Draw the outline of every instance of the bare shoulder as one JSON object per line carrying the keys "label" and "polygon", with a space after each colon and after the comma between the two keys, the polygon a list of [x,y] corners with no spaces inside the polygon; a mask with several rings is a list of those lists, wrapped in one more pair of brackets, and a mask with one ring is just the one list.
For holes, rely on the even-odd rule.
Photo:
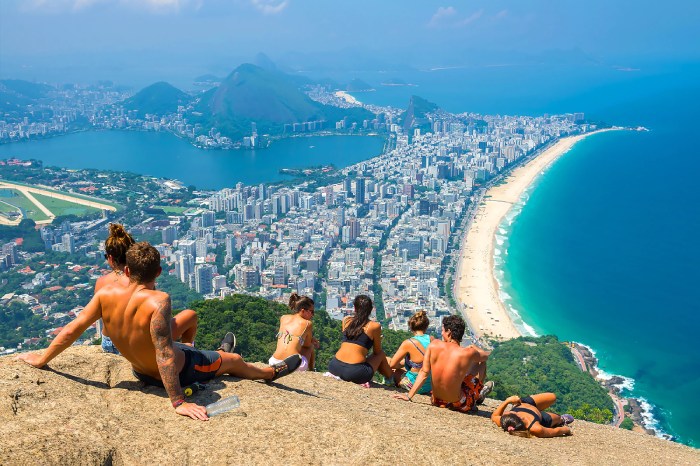
{"label": "bare shoulder", "polygon": [[154,309],[161,309],[165,307],[170,308],[171,301],[170,296],[166,293],[161,291],[155,290],[142,290],[140,291],[144,296],[144,300],[142,304]]}
{"label": "bare shoulder", "polygon": [[105,275],[103,275],[99,277],[96,281],[95,286],[95,292],[97,292],[102,288],[110,283],[109,274]]}
{"label": "bare shoulder", "polygon": [[381,329],[381,325],[379,322],[375,321],[370,321],[367,326],[368,330],[374,330]]}

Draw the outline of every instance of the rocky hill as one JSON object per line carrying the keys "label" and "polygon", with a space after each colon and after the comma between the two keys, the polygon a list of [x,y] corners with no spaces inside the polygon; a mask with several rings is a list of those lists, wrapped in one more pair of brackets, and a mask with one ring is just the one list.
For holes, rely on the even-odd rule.
{"label": "rocky hill", "polygon": [[239,66],[215,88],[202,94],[195,113],[190,115],[191,121],[200,122],[205,126],[216,127],[221,133],[233,138],[238,138],[250,133],[252,121],[256,123],[258,133],[263,134],[282,134],[284,124],[300,123],[310,121],[325,121],[324,129],[335,128],[335,122],[346,117],[352,122],[361,123],[363,119],[370,119],[375,116],[362,108],[344,109],[321,104],[310,99],[300,88],[300,80],[284,73],[247,63]]}
{"label": "rocky hill", "polygon": [[157,82],[143,89],[133,96],[123,102],[124,107],[130,110],[135,110],[139,112],[140,116],[151,114],[161,115],[176,112],[179,105],[185,105],[192,99],[189,95],[166,82]]}
{"label": "rocky hill", "polygon": [[102,353],[98,347],[72,347],[52,362],[48,370],[37,370],[9,357],[0,358],[0,464],[322,464],[394,464],[412,461],[428,464],[657,464],[700,464],[700,451],[639,433],[576,421],[573,437],[552,439],[526,439],[508,436],[490,423],[489,416],[496,402],[489,399],[476,415],[467,415],[431,407],[427,397],[417,397],[414,404],[390,399],[391,390],[381,387],[365,388],[327,378],[318,373],[293,374],[272,385],[226,377],[214,381],[208,390],[196,394],[193,400],[205,404],[236,393],[241,399],[239,415],[226,414],[201,423],[175,415],[162,389],[145,388],[133,377],[129,364],[120,357]]}

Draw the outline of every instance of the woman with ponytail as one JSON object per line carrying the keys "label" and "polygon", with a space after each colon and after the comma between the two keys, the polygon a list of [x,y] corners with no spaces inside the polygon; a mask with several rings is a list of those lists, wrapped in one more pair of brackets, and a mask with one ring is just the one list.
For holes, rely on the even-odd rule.
{"label": "woman with ponytail", "polygon": [[279,330],[277,334],[277,348],[269,360],[270,365],[278,364],[294,354],[300,354],[302,361],[297,371],[314,370],[315,360],[315,354],[314,349],[318,349],[318,340],[313,338],[313,328],[312,319],[315,313],[314,302],[311,298],[292,293],[288,306],[293,313],[281,316]]}
{"label": "woman with ponytail", "polygon": [[[342,323],[343,336],[340,348],[329,363],[329,372],[343,380],[361,384],[367,384],[372,380],[374,373],[378,371],[387,378],[392,378],[394,374],[389,365],[381,344],[382,334],[381,326],[378,322],[369,320],[373,307],[372,299],[365,295],[358,295],[354,301],[354,315],[345,318]],[[370,349],[372,350],[372,355],[368,356]]]}
{"label": "woman with ponytail", "polygon": [[[135,242],[134,238],[126,231],[123,225],[112,222],[109,227],[109,234],[105,242],[105,252],[104,256],[112,271],[97,279],[94,291],[95,293],[103,287],[108,285],[124,287],[129,286],[129,278],[124,275],[124,268],[126,264],[126,254],[128,250]],[[195,311],[187,309],[182,311],[173,317],[171,325],[173,340],[182,340],[182,343],[194,346],[194,339],[197,328],[197,317]],[[108,353],[119,354],[118,350],[113,344],[109,336],[104,333],[104,327],[102,324],[102,349]]]}
{"label": "woman with ponytail", "polygon": [[[559,415],[544,411],[556,402],[556,395],[552,393],[542,393],[526,397],[512,396],[508,398],[493,412],[491,419],[495,424],[511,435],[526,437],[532,437],[547,438],[572,435],[573,433],[569,425],[574,422],[574,418],[569,414]],[[504,414],[507,405],[512,405],[511,409]]]}
{"label": "woman with ponytail", "polygon": [[[408,326],[415,336],[402,342],[395,354],[391,359],[390,364],[391,368],[395,370],[397,378],[404,374],[398,385],[407,391],[411,389],[423,364],[424,355],[433,337],[425,334],[430,322],[425,311],[422,310],[415,313],[408,321]],[[432,388],[429,374],[424,383],[416,393],[425,394],[431,393]]]}

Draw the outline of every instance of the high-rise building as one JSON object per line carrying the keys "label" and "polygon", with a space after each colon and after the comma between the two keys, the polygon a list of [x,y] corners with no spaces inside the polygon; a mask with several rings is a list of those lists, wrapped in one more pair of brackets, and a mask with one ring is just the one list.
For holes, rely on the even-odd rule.
{"label": "high-rise building", "polygon": [[359,176],[355,181],[355,193],[354,191],[355,199],[356,204],[365,204],[365,179]]}
{"label": "high-rise building", "polygon": [[201,220],[202,224],[201,225],[203,228],[210,227],[215,225],[215,215],[214,211],[209,210],[202,213]]}
{"label": "high-rise building", "polygon": [[195,260],[193,255],[189,254],[181,254],[179,260],[179,278],[182,283],[189,284],[189,275],[193,274],[194,268]]}
{"label": "high-rise building", "polygon": [[65,233],[62,237],[62,242],[63,250],[71,254],[75,253],[75,242],[74,238],[71,233]]}
{"label": "high-rise building", "polygon": [[165,227],[162,231],[162,241],[163,243],[172,244],[177,238],[177,227],[172,225]]}
{"label": "high-rise building", "polygon": [[197,292],[204,295],[211,294],[213,291],[212,281],[213,277],[213,267],[210,265],[198,265],[195,270],[195,288]]}
{"label": "high-rise building", "polygon": [[3,245],[2,250],[2,254],[7,256],[8,267],[17,264],[19,260],[18,249],[17,251],[16,243],[10,242]]}
{"label": "high-rise building", "polygon": [[183,255],[190,255],[195,258],[197,257],[196,242],[197,241],[189,239],[185,240],[179,241],[178,246],[179,251],[181,251]]}
{"label": "high-rise building", "polygon": [[205,258],[207,254],[207,243],[206,239],[202,238],[201,239],[197,239],[195,243],[196,253],[196,257],[199,258]]}

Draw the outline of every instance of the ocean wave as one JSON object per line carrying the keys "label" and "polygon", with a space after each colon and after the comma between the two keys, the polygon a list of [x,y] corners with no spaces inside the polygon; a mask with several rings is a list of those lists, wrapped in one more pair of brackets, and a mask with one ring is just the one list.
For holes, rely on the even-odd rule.
{"label": "ocean wave", "polygon": [[[657,411],[657,407],[652,404],[644,397],[636,396],[633,392],[635,381],[633,378],[624,376],[617,374],[611,374],[601,369],[597,363],[594,368],[598,374],[598,379],[605,380],[609,380],[616,376],[623,380],[620,384],[612,384],[620,390],[621,396],[629,398],[633,398],[638,401],[641,408],[641,414],[643,427],[654,430],[657,437],[670,440],[674,437],[660,429],[661,423],[655,416],[654,412]],[[584,347],[599,361],[595,350],[591,347],[585,344],[578,342],[574,342],[578,345]]]}
{"label": "ocean wave", "polygon": [[507,230],[501,227],[501,229],[500,227],[498,231],[500,235],[505,235],[507,234]]}
{"label": "ocean wave", "polygon": [[499,297],[501,300],[502,301],[511,300],[512,298],[509,294],[501,289],[498,290]]}
{"label": "ocean wave", "polygon": [[504,243],[506,238],[503,236],[497,234],[495,237],[497,245],[502,246]]}
{"label": "ocean wave", "polygon": [[596,369],[598,373],[598,378],[604,380],[610,380],[614,377],[618,377],[624,380],[617,384],[612,384],[621,391],[625,390],[629,393],[634,389],[635,381],[633,378],[617,375],[611,374],[603,370],[598,367]]}
{"label": "ocean wave", "polygon": [[494,248],[494,255],[496,256],[500,256],[502,252],[499,248]]}
{"label": "ocean wave", "polygon": [[507,311],[510,315],[512,321],[516,328],[525,336],[531,336],[535,337],[539,336],[533,327],[526,323],[522,318],[518,310],[512,305],[508,303],[507,307]]}

